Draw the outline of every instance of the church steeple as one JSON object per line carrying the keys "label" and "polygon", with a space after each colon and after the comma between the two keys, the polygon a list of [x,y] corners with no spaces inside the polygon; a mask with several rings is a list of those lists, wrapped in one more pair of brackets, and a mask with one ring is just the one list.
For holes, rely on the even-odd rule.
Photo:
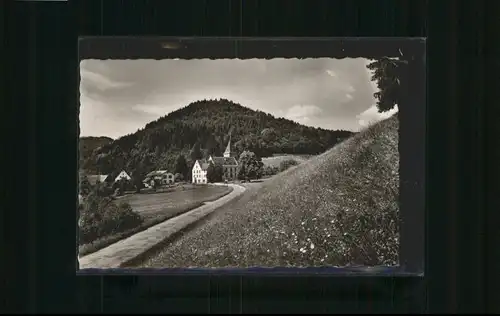
{"label": "church steeple", "polygon": [[229,140],[227,146],[223,155],[225,157],[231,157],[231,133],[229,133]]}

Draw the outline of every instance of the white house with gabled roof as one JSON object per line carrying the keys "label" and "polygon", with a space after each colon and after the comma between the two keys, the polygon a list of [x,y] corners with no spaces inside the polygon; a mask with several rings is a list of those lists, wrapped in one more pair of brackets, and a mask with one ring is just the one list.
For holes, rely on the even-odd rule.
{"label": "white house with gabled roof", "polygon": [[175,182],[175,178],[173,173],[171,173],[166,170],[156,170],[147,174],[144,179],[143,182],[146,187],[153,187],[155,181],[163,185],[171,184]]}
{"label": "white house with gabled roof", "polygon": [[209,164],[207,161],[203,160],[196,160],[195,164],[193,165],[192,172],[192,183],[197,184],[206,184],[207,182],[207,171]]}
{"label": "white house with gabled roof", "polygon": [[131,180],[131,178],[128,174],[128,173],[123,170],[122,170],[115,179],[115,182],[117,182],[123,179],[127,180]]}

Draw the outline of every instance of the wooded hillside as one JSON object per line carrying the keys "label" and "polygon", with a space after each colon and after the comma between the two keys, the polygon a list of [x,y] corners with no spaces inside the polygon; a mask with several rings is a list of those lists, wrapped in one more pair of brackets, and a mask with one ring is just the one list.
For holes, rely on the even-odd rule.
{"label": "wooded hillside", "polygon": [[81,160],[80,168],[89,173],[109,174],[123,169],[132,174],[138,169],[145,170],[161,169],[174,170],[178,154],[184,154],[189,163],[200,155],[221,155],[224,150],[231,132],[232,148],[233,154],[238,155],[245,149],[255,152],[259,157],[266,157],[278,153],[315,155],[325,151],[344,139],[351,136],[353,132],[341,130],[333,131],[305,126],[283,118],[277,118],[261,111],[256,111],[225,99],[217,100],[200,100],[149,123],[141,130],[112,141],[93,142],[98,143],[94,149],[89,146],[80,146]]}

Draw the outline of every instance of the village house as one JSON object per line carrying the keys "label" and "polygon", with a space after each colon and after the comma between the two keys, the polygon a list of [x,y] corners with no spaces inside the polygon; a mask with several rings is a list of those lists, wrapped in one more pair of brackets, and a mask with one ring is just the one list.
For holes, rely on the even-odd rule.
{"label": "village house", "polygon": [[119,182],[117,181],[123,180],[123,179],[128,181],[132,179],[131,178],[128,174],[128,173],[123,170],[122,170],[115,179],[114,182]]}
{"label": "village house", "polygon": [[199,184],[203,184],[207,183],[207,177],[206,177],[209,164],[206,160],[197,160],[194,165],[192,169],[192,183]]}
{"label": "village house", "polygon": [[223,155],[223,157],[214,157],[210,156],[207,161],[203,160],[197,160],[194,165],[192,171],[192,183],[207,183],[207,179],[206,175],[209,164],[210,163],[216,164],[222,166],[223,170],[223,180],[233,180],[237,178],[237,172],[238,164],[236,158],[232,157],[231,148],[231,139],[230,138],[227,146]]}
{"label": "village house", "polygon": [[86,176],[90,184],[91,185],[95,185],[99,183],[103,183],[108,180],[109,175],[88,175]]}
{"label": "village house", "polygon": [[156,180],[158,184],[164,185],[171,184],[175,182],[175,178],[173,173],[171,173],[166,170],[156,170],[147,174],[143,181],[145,187],[153,187],[155,183]]}

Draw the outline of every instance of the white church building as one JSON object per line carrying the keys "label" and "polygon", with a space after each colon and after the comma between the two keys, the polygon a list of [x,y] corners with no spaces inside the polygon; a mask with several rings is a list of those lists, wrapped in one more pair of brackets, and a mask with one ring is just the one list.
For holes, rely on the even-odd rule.
{"label": "white church building", "polygon": [[202,184],[207,183],[207,170],[210,163],[216,164],[222,166],[223,170],[223,180],[233,180],[237,178],[237,172],[238,164],[236,159],[232,157],[231,150],[231,139],[229,139],[227,146],[223,155],[223,157],[214,157],[210,156],[207,160],[197,160],[193,166],[192,173],[192,183],[198,184]]}

